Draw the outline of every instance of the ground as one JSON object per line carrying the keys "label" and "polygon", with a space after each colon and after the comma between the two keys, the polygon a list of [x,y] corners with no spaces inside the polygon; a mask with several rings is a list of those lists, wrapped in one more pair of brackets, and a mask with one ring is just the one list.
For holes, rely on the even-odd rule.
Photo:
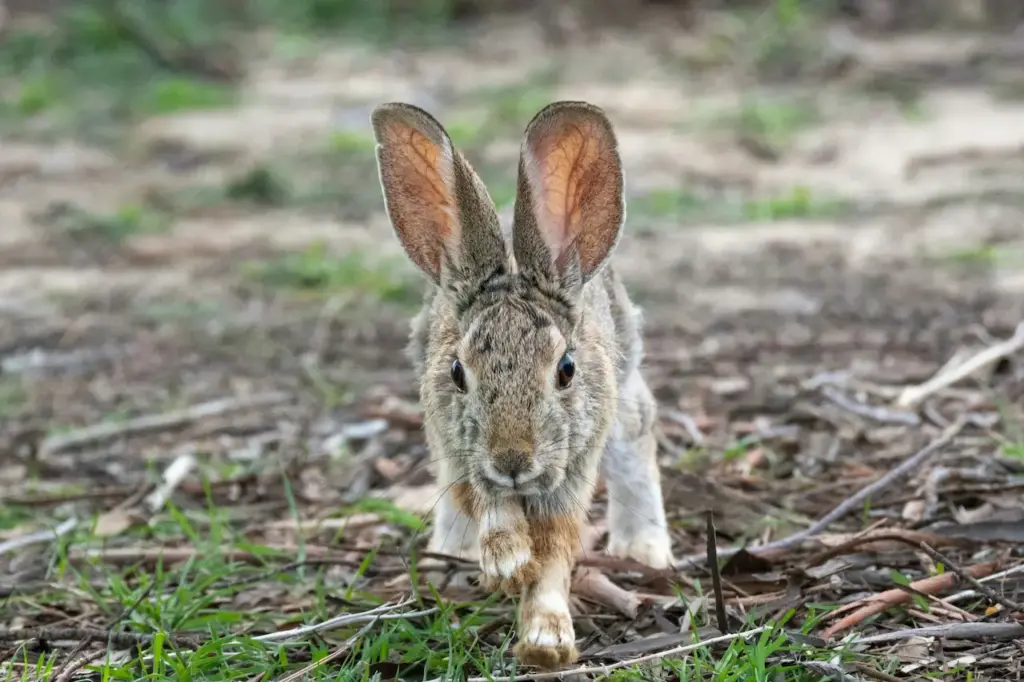
{"label": "ground", "polygon": [[[6,679],[389,680],[515,675],[511,602],[456,581],[428,590],[415,571],[436,490],[427,471],[415,380],[402,348],[424,283],[405,259],[383,213],[368,114],[380,101],[406,100],[433,111],[484,178],[505,215],[510,207],[519,135],[532,113],[554,99],[584,99],[604,107],[617,127],[627,177],[628,223],[614,262],[645,315],[646,375],[660,402],[660,457],[679,570],[660,573],[602,556],[600,537],[574,583],[582,666],[615,665],[614,679],[1017,679],[1024,659],[1024,362],[1024,188],[1024,86],[1020,35],[967,28],[879,34],[799,16],[707,12],[693,25],[651,9],[630,31],[582,26],[553,44],[521,15],[487,19],[417,47],[269,31],[252,39],[238,84],[175,74],[139,80],[122,112],[111,94],[75,81],[79,71],[11,69],[39,20],[7,27],[0,146],[0,648]],[[905,391],[988,351],[978,371],[904,404]],[[722,584],[716,589],[707,561],[707,510],[712,510]],[[692,641],[763,627],[759,634],[674,653]],[[982,579],[988,593],[958,577],[961,571]],[[452,577],[475,567],[449,562]],[[91,40],[115,40],[92,25]],[[603,497],[592,515],[600,530]]]}

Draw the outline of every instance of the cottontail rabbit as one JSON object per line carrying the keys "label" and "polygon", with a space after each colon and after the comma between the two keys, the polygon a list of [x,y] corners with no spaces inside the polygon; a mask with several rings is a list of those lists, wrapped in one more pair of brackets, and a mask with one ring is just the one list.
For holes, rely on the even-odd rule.
{"label": "cottontail rabbit", "polygon": [[601,109],[583,102],[556,102],[542,109],[527,126],[522,144],[510,244],[506,242],[489,192],[433,116],[409,104],[381,104],[372,114],[381,182],[389,219],[405,251],[434,285],[413,325],[410,349],[420,380],[428,447],[444,492],[434,511],[431,551],[478,559],[487,585],[520,593],[517,656],[524,663],[551,668],[574,661],[577,655],[568,599],[571,572],[579,549],[579,536],[599,473],[605,475],[609,498],[609,553],[661,569],[673,564],[652,434],[657,405],[638,369],[642,354],[638,315],[618,277],[606,263],[618,240],[624,219],[623,175],[613,128]]}

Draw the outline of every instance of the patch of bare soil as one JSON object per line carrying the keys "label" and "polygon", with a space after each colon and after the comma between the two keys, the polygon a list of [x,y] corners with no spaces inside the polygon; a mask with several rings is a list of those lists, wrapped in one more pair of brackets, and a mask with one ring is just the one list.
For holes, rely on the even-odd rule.
{"label": "patch of bare soil", "polygon": [[[451,49],[417,56],[415,71],[403,71],[404,56],[340,50],[295,65],[269,61],[258,69],[241,110],[150,121],[137,132],[144,153],[119,160],[97,150],[62,145],[6,146],[0,169],[0,495],[7,507],[82,519],[96,512],[110,524],[103,546],[72,549],[111,565],[189,558],[192,549],[121,536],[134,515],[152,515],[151,494],[193,510],[212,503],[231,510],[230,525],[251,542],[293,551],[301,534],[307,558],[345,567],[337,578],[386,599],[410,592],[404,557],[425,540],[382,512],[363,512],[345,522],[334,517],[339,507],[377,496],[412,514],[427,514],[437,494],[427,468],[413,376],[403,354],[409,311],[397,306],[360,306],[345,295],[302,297],[255,285],[238,274],[244,262],[325,243],[334,254],[375,247],[399,254],[380,208],[369,220],[348,223],[298,207],[195,212],[159,232],[133,235],[115,245],[70,241],[45,219],[56,202],[100,212],[259,160],[302,147],[311,136],[364,127],[367,108],[382,99],[432,100],[458,118],[458,94],[559,61],[563,75],[554,97],[592,96],[619,120],[628,182],[638,193],[686,178],[707,178],[723,204],[735,190],[759,198],[802,185],[853,204],[848,214],[681,228],[673,216],[634,213],[617,263],[646,312],[647,375],[660,401],[660,452],[680,568],[660,573],[590,553],[575,586],[584,663],[624,661],[690,641],[695,581],[710,585],[704,511],[713,510],[721,569],[722,632],[826,603],[838,606],[803,636],[820,647],[858,631],[857,653],[895,657],[889,673],[915,676],[955,663],[998,680],[1018,674],[1024,637],[1024,354],[1024,290],[1014,270],[951,255],[1024,244],[1019,179],[1024,159],[1024,105],[991,97],[980,87],[923,87],[924,122],[877,104],[837,110],[796,133],[781,158],[754,159],[735,134],[688,125],[692,112],[737,101],[736,83],[689,82],[663,63],[642,38],[620,39],[600,51],[570,45],[557,54],[518,42],[507,26],[465,54]],[[36,544],[0,552],[5,594],[43,579],[49,555]],[[151,150],[186,149],[200,169],[184,178]],[[31,624],[26,613],[10,614],[19,626],[91,622],[89,614],[51,614]],[[514,141],[500,140],[480,152],[481,158],[514,160]],[[0,544],[38,530],[28,519],[0,535]],[[463,599],[480,593],[453,580],[445,595]],[[512,625],[500,622],[482,638],[499,644]],[[616,63],[650,64],[617,81]],[[353,573],[371,548],[380,554],[358,577]],[[960,377],[957,369],[980,357],[977,370]],[[451,575],[474,569],[451,561]]]}

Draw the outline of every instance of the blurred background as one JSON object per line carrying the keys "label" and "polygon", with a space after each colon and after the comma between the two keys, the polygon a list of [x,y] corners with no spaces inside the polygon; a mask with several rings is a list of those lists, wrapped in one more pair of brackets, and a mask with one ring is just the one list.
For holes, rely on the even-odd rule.
{"label": "blurred background", "polygon": [[[568,0],[559,3],[480,0],[1,0],[0,9],[0,494],[0,540],[75,518],[99,522],[103,545],[190,545],[210,529],[198,520],[214,504],[232,533],[248,542],[293,543],[289,518],[327,519],[342,509],[371,521],[347,528],[345,542],[382,545],[405,541],[433,502],[412,372],[402,349],[424,285],[390,233],[378,182],[368,113],[380,101],[406,101],[426,108],[443,122],[507,216],[514,194],[519,137],[534,112],[554,99],[585,99],[606,109],[617,128],[627,175],[628,223],[615,263],[647,317],[647,375],[663,406],[659,435],[680,554],[703,550],[702,508],[716,508],[721,542],[740,542],[796,526],[835,503],[834,483],[886,468],[884,454],[916,443],[913,428],[853,420],[804,382],[836,372],[894,386],[923,382],[958,349],[1010,335],[1024,314],[1024,8],[1018,0]],[[999,456],[1022,458],[1020,370],[1002,365],[997,389],[1010,410]],[[196,537],[160,525],[169,498],[197,525]],[[14,576],[37,576],[42,558],[32,553],[0,556]],[[339,525],[307,532],[337,541]]]}

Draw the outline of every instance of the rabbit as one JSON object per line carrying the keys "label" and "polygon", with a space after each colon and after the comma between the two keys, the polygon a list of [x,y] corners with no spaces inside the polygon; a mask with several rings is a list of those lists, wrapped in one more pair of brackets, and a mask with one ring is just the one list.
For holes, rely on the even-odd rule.
{"label": "rabbit", "polygon": [[408,352],[419,379],[427,447],[443,492],[434,509],[429,551],[478,560],[485,586],[519,596],[516,657],[525,664],[552,669],[578,660],[569,602],[570,577],[579,553],[579,539],[598,476],[604,475],[608,492],[608,553],[661,569],[675,564],[664,509],[653,431],[657,404],[639,369],[642,357],[640,315],[608,260],[620,238],[625,216],[624,176],[613,126],[601,108],[585,102],[561,101],[544,106],[529,123],[522,140],[510,240],[506,237],[487,189],[439,122],[424,110],[405,103],[380,104],[371,113],[379,175],[387,215],[405,253],[430,281],[423,307],[412,321]]}

